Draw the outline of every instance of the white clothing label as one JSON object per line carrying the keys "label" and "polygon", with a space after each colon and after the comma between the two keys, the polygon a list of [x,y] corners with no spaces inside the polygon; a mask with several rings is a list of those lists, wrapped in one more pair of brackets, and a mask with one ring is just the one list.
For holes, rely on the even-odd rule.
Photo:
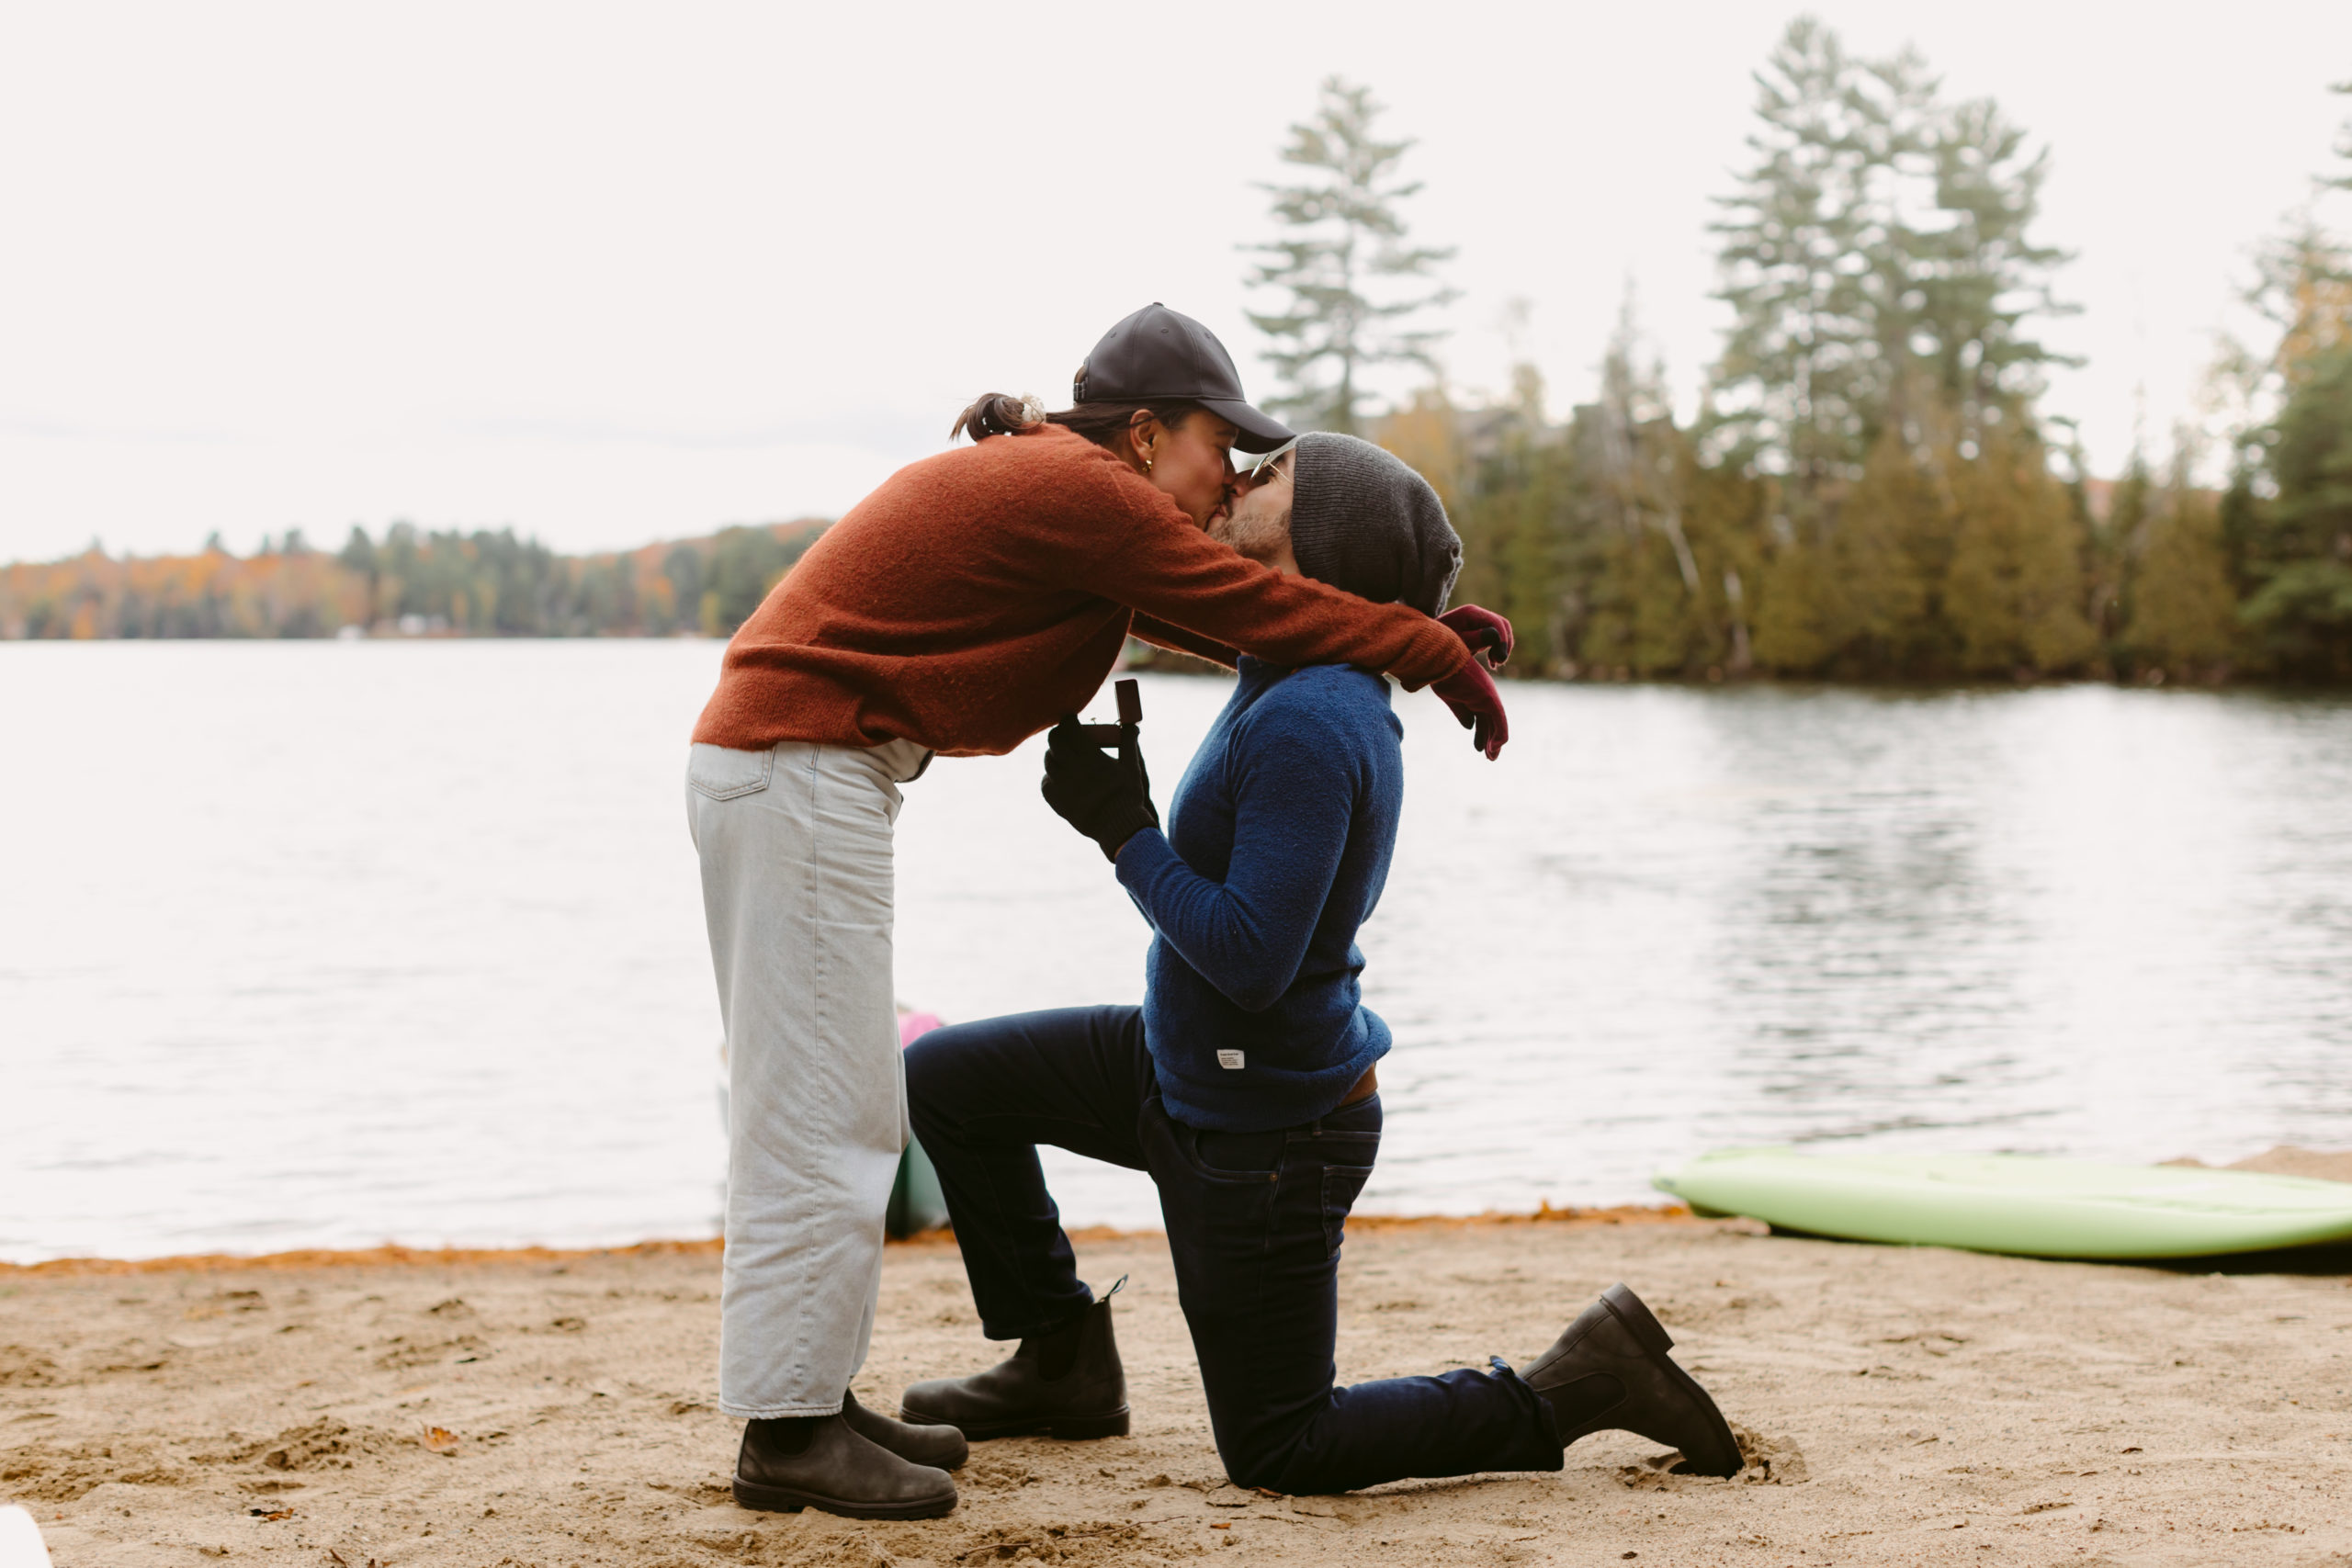
{"label": "white clothing label", "polygon": [[1234,1070],[1243,1069],[1245,1063],[1245,1055],[1242,1051],[1220,1049],[1216,1053],[1218,1062],[1223,1068]]}

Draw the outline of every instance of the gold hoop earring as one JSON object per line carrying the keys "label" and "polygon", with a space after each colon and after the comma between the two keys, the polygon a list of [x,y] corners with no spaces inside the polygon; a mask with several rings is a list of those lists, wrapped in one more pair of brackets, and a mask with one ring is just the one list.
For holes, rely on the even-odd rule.
{"label": "gold hoop earring", "polygon": [[1144,470],[1148,475],[1151,472],[1153,466],[1153,459],[1148,456],[1143,460]]}

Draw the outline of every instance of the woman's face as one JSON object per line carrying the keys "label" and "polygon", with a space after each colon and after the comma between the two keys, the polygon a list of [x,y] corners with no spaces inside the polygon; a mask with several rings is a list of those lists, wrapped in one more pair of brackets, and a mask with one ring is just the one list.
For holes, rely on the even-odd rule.
{"label": "woman's face", "polygon": [[1226,513],[1236,481],[1229,453],[1239,433],[1238,426],[1203,408],[1187,412],[1172,428],[1148,416],[1129,430],[1136,457],[1149,460],[1144,475],[1197,524],[1204,528]]}

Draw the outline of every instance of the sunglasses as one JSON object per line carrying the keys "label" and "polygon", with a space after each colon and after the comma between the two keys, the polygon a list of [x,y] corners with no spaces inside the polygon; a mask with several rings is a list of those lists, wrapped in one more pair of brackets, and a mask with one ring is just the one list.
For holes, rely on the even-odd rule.
{"label": "sunglasses", "polygon": [[1265,482],[1274,478],[1286,477],[1289,469],[1278,466],[1283,458],[1289,457],[1296,450],[1297,442],[1295,440],[1272,451],[1258,457],[1248,471],[1250,479],[1254,482]]}

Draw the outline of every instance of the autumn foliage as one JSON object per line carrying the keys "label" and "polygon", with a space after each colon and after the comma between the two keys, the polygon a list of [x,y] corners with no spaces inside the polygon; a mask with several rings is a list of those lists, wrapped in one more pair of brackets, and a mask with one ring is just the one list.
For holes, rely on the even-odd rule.
{"label": "autumn foliage", "polygon": [[397,524],[379,541],[358,528],[338,553],[312,550],[293,535],[282,546],[241,558],[217,547],[188,556],[112,557],[96,548],[62,561],[0,566],[0,639],[321,637],[356,630],[379,635],[528,636],[730,634],[826,525],[822,521],[730,528],[710,536],[650,545],[630,552],[568,557],[509,531],[428,534]]}

